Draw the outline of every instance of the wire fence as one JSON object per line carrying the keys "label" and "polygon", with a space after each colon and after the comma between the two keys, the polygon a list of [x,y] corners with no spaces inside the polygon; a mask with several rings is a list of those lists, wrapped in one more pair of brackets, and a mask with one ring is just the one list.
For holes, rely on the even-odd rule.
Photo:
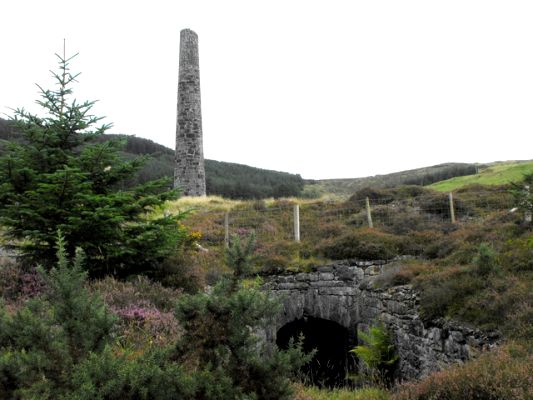
{"label": "wire fence", "polygon": [[253,232],[258,240],[265,242],[277,240],[297,241],[315,238],[320,230],[321,235],[328,234],[328,228],[333,236],[340,226],[376,228],[390,231],[399,234],[414,230],[442,229],[451,224],[466,224],[478,222],[496,211],[505,212],[516,212],[514,197],[507,191],[485,191],[441,194],[437,193],[425,193],[421,196],[407,197],[377,197],[353,198],[343,203],[321,202],[296,204],[281,200],[268,208],[264,202],[254,202],[250,208],[227,211],[213,211],[197,212],[191,220],[191,227],[201,231],[205,241],[211,244],[228,244],[232,235],[247,236]]}

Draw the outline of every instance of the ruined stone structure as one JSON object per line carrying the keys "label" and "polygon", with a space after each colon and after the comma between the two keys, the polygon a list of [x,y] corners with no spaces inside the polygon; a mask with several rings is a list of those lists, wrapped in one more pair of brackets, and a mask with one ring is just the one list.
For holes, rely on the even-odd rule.
{"label": "ruined stone structure", "polygon": [[[420,378],[449,364],[465,361],[482,348],[490,346],[496,341],[498,337],[489,337],[479,331],[445,321],[424,322],[419,315],[419,298],[417,292],[408,285],[380,289],[376,281],[385,267],[383,262],[365,262],[346,261],[320,267],[314,272],[274,276],[267,279],[264,286],[282,299],[284,311],[279,317],[277,323],[264,333],[268,342],[280,341],[280,335],[288,336],[288,331],[297,332],[296,328],[290,329],[291,325],[303,327],[307,324],[313,327],[303,334],[313,336],[316,332],[325,331],[319,334],[326,335],[334,329],[336,333],[328,338],[326,342],[339,342],[344,348],[345,359],[340,367],[338,360],[321,360],[322,364],[330,362],[333,367],[352,371],[357,368],[355,357],[349,360],[348,350],[357,345],[357,329],[364,330],[380,321],[392,332],[393,340],[399,356],[399,360],[394,376],[399,381]],[[323,353],[329,353],[331,349],[326,349]],[[321,328],[321,320],[325,323]]]}
{"label": "ruined stone structure", "polygon": [[190,29],[183,29],[180,34],[179,76],[178,89],[177,121],[176,136],[176,162],[174,178],[174,188],[182,188],[182,193],[187,196],[204,196],[206,193],[205,172],[203,150],[201,106],[199,65],[198,42],[198,35]]}

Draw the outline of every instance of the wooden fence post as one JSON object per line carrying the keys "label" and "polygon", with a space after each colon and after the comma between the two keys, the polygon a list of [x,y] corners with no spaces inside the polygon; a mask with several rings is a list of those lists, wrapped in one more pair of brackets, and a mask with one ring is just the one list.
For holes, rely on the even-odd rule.
{"label": "wooden fence post", "polygon": [[224,232],[225,230],[224,239],[224,244],[226,248],[229,248],[229,212],[228,210],[225,214],[224,223]]}
{"label": "wooden fence post", "polygon": [[294,239],[296,242],[300,242],[300,225],[299,210],[299,206],[297,203],[293,208],[294,229]]}
{"label": "wooden fence post", "polygon": [[453,196],[452,192],[449,192],[449,199],[450,215],[451,223],[455,223],[456,222],[454,206]]}
{"label": "wooden fence post", "polygon": [[373,223],[371,213],[369,198],[367,196],[365,200],[366,204],[366,209],[368,225],[371,228],[373,228]]}

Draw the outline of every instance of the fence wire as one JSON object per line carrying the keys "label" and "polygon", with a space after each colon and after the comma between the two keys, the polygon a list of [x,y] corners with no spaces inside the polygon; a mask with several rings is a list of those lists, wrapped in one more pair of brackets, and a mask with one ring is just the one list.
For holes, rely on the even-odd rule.
{"label": "fence wire", "polygon": [[[367,199],[351,199],[343,203],[324,202],[304,203],[299,206],[299,229],[302,240],[316,235],[317,230],[326,231],[330,228],[333,236],[336,228],[340,225],[356,228],[369,227],[371,223],[374,228],[384,229],[399,234],[413,230],[441,229],[448,224],[466,224],[481,221],[494,211],[511,212],[515,204],[512,195],[506,191],[487,191],[471,193],[454,193],[451,200],[449,194],[426,194],[416,197],[395,198],[389,197],[369,198],[367,208]],[[294,240],[295,236],[294,205],[285,202],[269,207],[257,202],[252,209],[235,209],[228,212],[222,211],[208,211],[195,213],[188,223],[194,229],[201,231],[204,240],[212,244],[222,244],[232,235],[247,236],[253,232],[259,241]]]}

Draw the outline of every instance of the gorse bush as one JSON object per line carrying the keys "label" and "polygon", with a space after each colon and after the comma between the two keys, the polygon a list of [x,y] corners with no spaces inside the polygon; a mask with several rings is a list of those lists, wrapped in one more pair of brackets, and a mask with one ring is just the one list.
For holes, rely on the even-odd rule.
{"label": "gorse bush", "polygon": [[66,250],[72,256],[76,247],[82,247],[86,254],[86,266],[93,275],[106,274],[123,275],[153,271],[162,260],[175,250],[187,233],[179,223],[181,216],[165,216],[149,219],[146,214],[159,207],[167,200],[177,198],[177,193],[169,189],[169,180],[160,180],[123,190],[124,183],[140,169],[143,159],[123,160],[118,153],[123,143],[114,140],[101,143],[94,140],[103,134],[110,125],[96,126],[102,118],[91,115],[92,102],[78,102],[72,99],[72,86],[78,75],[70,73],[69,64],[72,58],[59,56],[59,71],[53,74],[57,87],[52,90],[41,89],[41,98],[37,101],[46,115],[39,116],[20,109],[15,109],[13,125],[23,138],[19,141],[9,143],[0,155],[0,222],[5,229],[5,235],[12,240],[12,245],[33,263],[40,263],[47,269],[55,263],[54,245],[56,229],[61,229],[68,244]]}

